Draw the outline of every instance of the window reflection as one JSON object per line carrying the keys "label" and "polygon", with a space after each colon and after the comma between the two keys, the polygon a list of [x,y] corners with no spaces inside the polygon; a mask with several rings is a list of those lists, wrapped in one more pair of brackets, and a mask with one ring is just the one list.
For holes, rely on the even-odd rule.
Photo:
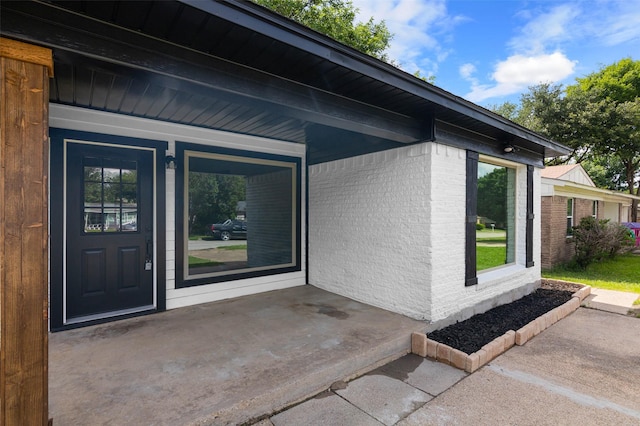
{"label": "window reflection", "polygon": [[204,153],[186,152],[188,169],[185,173],[185,246],[189,248],[185,253],[185,278],[216,276],[233,273],[271,269],[294,265],[296,220],[295,213],[295,163]]}
{"label": "window reflection", "polygon": [[477,270],[483,270],[515,262],[515,169],[479,162],[478,167],[478,188],[477,203],[476,248]]}
{"label": "window reflection", "polygon": [[84,220],[83,229],[85,233],[126,232],[137,231],[137,166],[136,162],[104,158],[84,157],[84,179],[83,214]]}

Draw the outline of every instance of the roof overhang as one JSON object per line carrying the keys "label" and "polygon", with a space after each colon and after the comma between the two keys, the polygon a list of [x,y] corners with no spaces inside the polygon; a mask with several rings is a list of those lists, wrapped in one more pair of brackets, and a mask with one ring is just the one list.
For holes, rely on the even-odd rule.
{"label": "roof overhang", "polygon": [[67,2],[55,1],[2,2],[0,32],[5,36],[53,48],[56,72],[51,91],[51,102],[307,144],[311,155],[319,161],[402,145],[433,140],[465,146],[471,139],[483,152],[500,154],[501,144],[508,143],[518,147],[522,161],[540,166],[543,158],[570,153],[568,148],[540,136],[498,115],[410,75],[390,65],[359,52],[250,2],[229,1]]}
{"label": "roof overhang", "polygon": [[631,205],[633,200],[640,201],[640,196],[633,195],[615,191],[579,184],[572,182],[559,179],[545,178],[541,178],[542,186],[542,196],[559,196],[580,198],[600,201],[621,203],[624,205]]}

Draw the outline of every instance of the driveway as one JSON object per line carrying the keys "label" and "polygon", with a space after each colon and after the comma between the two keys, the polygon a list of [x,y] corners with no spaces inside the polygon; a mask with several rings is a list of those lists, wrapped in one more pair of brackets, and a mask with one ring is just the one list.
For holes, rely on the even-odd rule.
{"label": "driveway", "polygon": [[640,354],[640,319],[588,309],[581,308],[520,347],[515,347],[471,375],[444,364],[412,355],[404,357],[342,386],[334,387],[329,391],[263,421],[259,426],[267,426],[386,425],[420,426],[435,425],[640,425]]}
{"label": "driveway", "polygon": [[473,425],[506,424],[529,425],[567,425],[571,424],[590,425],[640,425],[640,319],[581,307],[574,313],[551,327],[521,347],[515,347],[429,402],[400,423],[404,425]]}

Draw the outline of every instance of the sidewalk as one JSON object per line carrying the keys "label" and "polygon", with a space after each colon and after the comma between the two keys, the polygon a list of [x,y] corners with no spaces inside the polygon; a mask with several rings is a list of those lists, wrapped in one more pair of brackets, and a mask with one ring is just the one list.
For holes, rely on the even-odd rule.
{"label": "sidewalk", "polygon": [[591,294],[583,302],[583,306],[608,312],[616,313],[624,315],[635,315],[640,314],[640,305],[634,305],[634,302],[639,299],[640,295],[639,294],[617,291],[593,288],[591,288]]}
{"label": "sidewalk", "polygon": [[588,303],[592,309],[580,309],[533,339],[524,346],[514,348],[471,375],[444,364],[412,355],[408,355],[348,383],[339,382],[320,395],[260,422],[259,426],[320,425],[373,425],[524,424],[640,424],[640,396],[635,387],[640,380],[637,349],[640,345],[640,320],[630,316],[614,315],[639,306],[632,305],[638,295],[596,290]]}

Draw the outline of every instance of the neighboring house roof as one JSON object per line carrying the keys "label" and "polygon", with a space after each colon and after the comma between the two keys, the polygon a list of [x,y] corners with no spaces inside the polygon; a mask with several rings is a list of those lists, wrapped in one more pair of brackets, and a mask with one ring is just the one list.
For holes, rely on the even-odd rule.
{"label": "neighboring house roof", "polygon": [[54,49],[55,73],[50,92],[51,102],[263,137],[308,145],[308,163],[330,161],[333,155],[357,155],[360,146],[381,150],[412,143],[436,140],[456,146],[473,139],[482,150],[503,156],[502,144],[510,144],[518,148],[509,158],[541,166],[543,157],[569,154],[568,148],[455,95],[250,2],[237,0],[217,1],[194,0],[133,2],[129,1],[74,2],[52,0],[45,2],[1,2],[1,34]]}
{"label": "neighboring house roof", "polygon": [[542,190],[542,196],[554,196],[554,195],[620,203],[624,205],[630,205],[634,199],[640,201],[640,196],[636,196],[612,190],[597,188],[588,174],[580,164],[574,164],[570,165],[550,166],[541,170]]}
{"label": "neighboring house roof", "polygon": [[597,187],[588,174],[580,164],[570,164],[568,165],[549,166],[541,171],[541,177],[546,178],[556,179],[578,183],[589,186]]}

